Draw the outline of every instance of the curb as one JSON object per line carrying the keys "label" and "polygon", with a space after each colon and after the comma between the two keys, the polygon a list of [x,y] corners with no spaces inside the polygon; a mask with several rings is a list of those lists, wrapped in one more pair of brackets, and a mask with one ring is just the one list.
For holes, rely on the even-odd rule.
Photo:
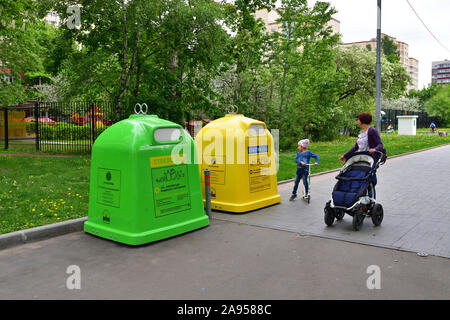
{"label": "curb", "polygon": [[87,219],[87,217],[83,217],[85,218],[80,218],[37,227],[14,232],[8,233],[0,236],[0,250],[27,243],[43,240],[54,237],[66,234],[83,230],[84,223]]}
{"label": "curb", "polygon": [[[0,235],[0,250],[32,242],[44,240],[54,237],[70,233],[83,231],[85,221],[87,221],[87,217],[74,219],[42,226],[23,230]],[[450,145],[450,144],[445,144],[443,145],[437,146],[392,156],[387,159],[390,159],[405,156],[438,148]],[[312,174],[311,176],[317,176],[339,171],[340,168],[330,170]],[[277,182],[278,185],[289,183],[295,181],[295,178],[290,179]]]}

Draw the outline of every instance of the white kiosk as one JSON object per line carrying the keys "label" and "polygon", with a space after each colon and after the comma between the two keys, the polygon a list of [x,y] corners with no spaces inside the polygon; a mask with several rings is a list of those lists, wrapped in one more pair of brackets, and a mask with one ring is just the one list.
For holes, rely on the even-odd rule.
{"label": "white kiosk", "polygon": [[407,115],[403,116],[397,116],[398,120],[398,135],[416,135],[417,120],[418,116],[416,115]]}

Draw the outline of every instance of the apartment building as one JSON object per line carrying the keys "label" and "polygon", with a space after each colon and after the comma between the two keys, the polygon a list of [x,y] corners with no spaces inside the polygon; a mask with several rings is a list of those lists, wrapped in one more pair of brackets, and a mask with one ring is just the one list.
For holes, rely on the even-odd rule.
{"label": "apartment building", "polygon": [[439,84],[449,84],[450,82],[450,61],[446,59],[446,60],[442,61],[438,61],[432,62],[432,82]]}
{"label": "apartment building", "polygon": [[408,84],[408,90],[413,89],[418,90],[419,84],[418,76],[419,72],[419,62],[417,59],[410,57],[409,56],[408,72],[411,77],[411,82],[412,83]]}
{"label": "apartment building", "polygon": [[[407,85],[407,90],[413,89],[418,90],[418,81],[419,65],[419,61],[413,57],[409,57],[409,46],[406,42],[399,41],[394,37],[392,37],[386,34],[382,33],[380,37],[388,37],[397,47],[399,51],[400,61],[405,68],[408,73],[411,77],[411,82]],[[368,41],[363,41],[346,43],[342,44],[345,47],[349,47],[354,45],[361,48],[369,48],[375,51],[377,43],[376,38],[373,38]]]}
{"label": "apartment building", "polygon": [[[276,20],[280,18],[280,16],[275,8],[269,12],[267,9],[261,9],[263,10],[258,10],[255,14],[255,19],[261,18],[265,24],[266,25],[266,29],[268,33],[279,32],[281,32],[281,24],[277,23]],[[334,34],[339,34],[340,32],[340,21],[336,19],[332,18],[327,24],[327,26],[333,27],[332,28]]]}

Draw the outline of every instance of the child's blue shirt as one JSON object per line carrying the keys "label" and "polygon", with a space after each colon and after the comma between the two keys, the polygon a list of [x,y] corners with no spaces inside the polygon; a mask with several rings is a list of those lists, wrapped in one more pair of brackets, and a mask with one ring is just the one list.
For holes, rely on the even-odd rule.
{"label": "child's blue shirt", "polygon": [[319,162],[319,158],[317,154],[315,154],[309,150],[308,150],[304,152],[297,152],[297,154],[295,160],[297,164],[297,167],[304,167],[299,163],[302,161],[307,164],[309,163],[311,157],[315,158],[315,159],[317,163]]}

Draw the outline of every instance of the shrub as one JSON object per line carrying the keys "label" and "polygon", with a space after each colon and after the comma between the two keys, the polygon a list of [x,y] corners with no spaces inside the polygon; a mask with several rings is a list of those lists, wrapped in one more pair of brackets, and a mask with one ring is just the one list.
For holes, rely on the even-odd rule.
{"label": "shrub", "polygon": [[[75,124],[56,122],[58,123],[43,124],[40,128],[40,136],[42,140],[62,140],[66,141],[75,140],[92,140],[92,129],[90,125],[79,126]],[[95,140],[107,127],[96,126],[94,133]]]}

